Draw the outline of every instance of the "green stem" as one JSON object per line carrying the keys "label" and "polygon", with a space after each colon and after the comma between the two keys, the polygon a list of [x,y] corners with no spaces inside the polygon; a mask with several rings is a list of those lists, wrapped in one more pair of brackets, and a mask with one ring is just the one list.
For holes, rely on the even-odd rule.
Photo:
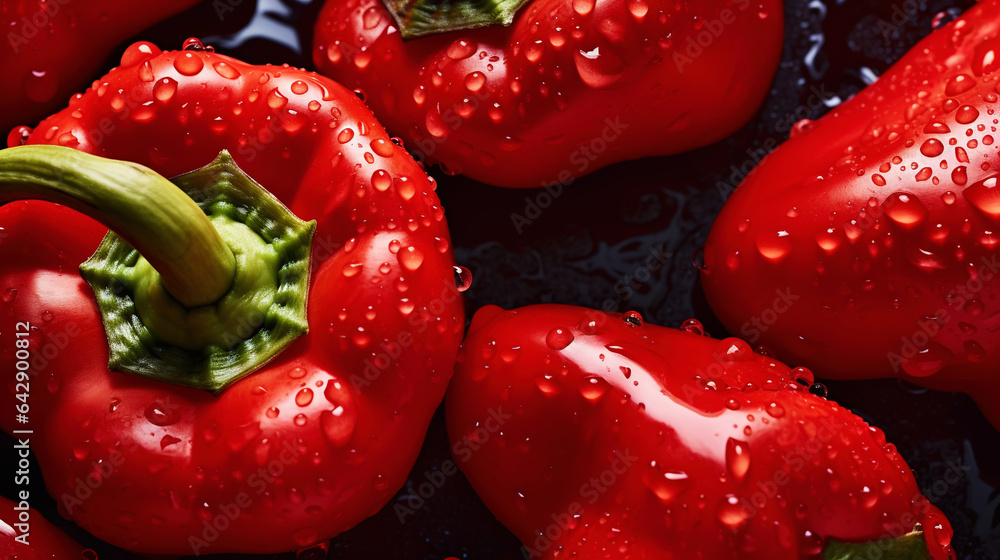
{"label": "green stem", "polygon": [[931,560],[931,556],[927,548],[923,531],[915,530],[907,534],[896,538],[860,543],[844,543],[833,541],[829,541],[823,552],[823,560],[866,560],[876,558],[883,560]]}
{"label": "green stem", "polygon": [[510,26],[517,12],[531,0],[382,0],[384,4],[395,20],[404,40],[446,32],[495,25]]}
{"label": "green stem", "polygon": [[62,146],[19,146],[0,151],[0,205],[16,200],[33,199],[50,201],[72,208],[106,225],[139,251],[160,275],[164,289],[187,308],[214,303],[229,290],[234,278],[236,263],[233,253],[200,207],[174,184],[147,168],[134,163],[105,159]]}

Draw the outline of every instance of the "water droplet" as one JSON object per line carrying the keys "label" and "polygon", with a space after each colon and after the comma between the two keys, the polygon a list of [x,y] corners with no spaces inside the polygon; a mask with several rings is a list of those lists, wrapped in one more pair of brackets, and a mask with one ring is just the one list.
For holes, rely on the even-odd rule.
{"label": "water droplet", "polygon": [[11,303],[17,297],[18,290],[14,288],[9,288],[5,290],[2,296],[2,301],[5,303]]}
{"label": "water droplet", "polygon": [[662,472],[658,466],[653,466],[643,474],[643,480],[646,485],[662,502],[667,503],[671,502],[677,496],[687,488],[689,484],[688,475],[682,471],[672,471]]}
{"label": "water droplet", "polygon": [[627,6],[631,14],[638,20],[642,20],[648,12],[649,6],[644,0],[627,0]]}
{"label": "water droplet", "polygon": [[313,393],[312,389],[308,388],[303,388],[296,394],[295,401],[296,405],[300,407],[305,407],[309,405],[313,400]]}
{"label": "water droplet", "polygon": [[680,329],[693,334],[700,336],[705,336],[706,334],[703,324],[697,319],[691,318],[686,320],[681,324]]}
{"label": "water droplet", "polygon": [[546,344],[551,348],[555,350],[561,350],[567,347],[574,339],[574,335],[567,329],[557,327],[550,330],[546,336]]}
{"label": "water droplet", "polygon": [[641,327],[643,324],[643,320],[641,314],[636,311],[628,311],[621,316],[626,323],[627,324],[632,327]]}
{"label": "water droplet", "polygon": [[473,280],[472,273],[467,268],[460,266],[454,266],[455,281],[457,292],[465,292],[470,288]]}
{"label": "water droplet", "polygon": [[1000,38],[994,37],[985,41],[978,45],[974,53],[971,66],[973,71],[976,76],[982,76],[993,72],[1000,69]]}
{"label": "water droplet", "polygon": [[536,378],[535,383],[541,392],[547,396],[553,396],[558,393],[559,389],[557,382],[554,379],[552,375],[544,375]]}
{"label": "water droplet", "polygon": [[819,247],[828,253],[832,253],[838,249],[842,239],[838,231],[834,228],[829,228],[816,234],[815,238]]}
{"label": "water droplet", "polygon": [[277,88],[274,88],[267,96],[266,100],[268,105],[271,109],[278,110],[283,108],[288,104],[288,100],[285,96],[281,94]]}
{"label": "water droplet", "polygon": [[975,87],[976,82],[972,77],[966,74],[959,74],[955,76],[946,84],[945,93],[948,97],[954,97]]}
{"label": "water droplet", "polygon": [[747,443],[730,437],[727,442],[726,451],[726,463],[728,471],[735,481],[739,483],[743,481],[749,469],[751,460],[749,447]]}
{"label": "water droplet", "polygon": [[156,100],[165,103],[172,99],[176,92],[178,84],[173,78],[166,77],[154,83],[153,90],[153,94]]}
{"label": "water droplet", "polygon": [[775,418],[782,418],[785,414],[785,410],[783,406],[779,403],[775,402],[770,402],[766,407],[766,412],[771,416]]}
{"label": "water droplet", "polygon": [[574,53],[574,59],[577,71],[582,81],[590,87],[597,89],[608,87],[616,82],[622,77],[625,67],[625,62],[621,57],[607,49],[602,53],[599,46],[589,51],[579,50]]}
{"label": "water droplet", "polygon": [[572,4],[575,12],[581,16],[585,16],[589,14],[593,11],[596,1],[597,0],[573,0]]}
{"label": "water droplet", "polygon": [[964,189],[962,194],[973,206],[992,220],[1000,220],[1000,188],[997,188],[998,176],[993,176],[977,182]]}
{"label": "water droplet", "polygon": [[892,194],[883,202],[882,207],[886,215],[894,222],[900,226],[906,228],[912,228],[917,226],[928,216],[928,212],[926,208],[919,200],[916,196],[908,193],[898,192]]}
{"label": "water droplet", "polygon": [[204,62],[201,56],[193,52],[183,52],[173,60],[173,65],[176,71],[182,75],[187,76],[193,76],[198,74],[204,67]]}
{"label": "water droplet", "polygon": [[318,534],[316,530],[311,528],[305,528],[295,532],[293,535],[293,541],[299,546],[308,546],[314,544],[318,538]]}
{"label": "water droplet", "polygon": [[459,39],[450,44],[446,51],[447,56],[453,60],[461,60],[472,56],[477,51],[477,44],[473,41],[465,39]]}
{"label": "water droplet", "polygon": [[408,246],[397,254],[397,257],[400,263],[406,270],[413,271],[419,269],[424,259],[423,253],[415,247],[411,246]]}
{"label": "water droplet", "polygon": [[979,118],[980,114],[977,108],[970,105],[966,105],[959,108],[955,116],[957,122],[961,124],[970,124]]}
{"label": "water droplet", "polygon": [[732,530],[738,529],[747,519],[749,515],[749,510],[743,506],[735,495],[731,494],[727,494],[720,503],[716,511],[717,519],[724,525]]}
{"label": "water droplet", "polygon": [[809,386],[809,392],[814,395],[818,396],[825,399],[828,395],[828,391],[825,385],[821,383],[814,383]]}
{"label": "water droplet", "polygon": [[787,231],[761,233],[755,238],[755,243],[759,253],[766,259],[772,262],[779,262],[791,251],[792,245]]}
{"label": "water droplet", "polygon": [[213,68],[221,77],[228,79],[237,79],[242,74],[234,67],[224,62],[218,62],[213,64]]}
{"label": "water droplet", "polygon": [[952,356],[951,352],[943,346],[934,342],[929,342],[925,348],[919,350],[911,357],[906,357],[908,349],[904,347],[901,351],[901,367],[908,374],[914,377],[926,377],[941,371],[949,361]]}
{"label": "water droplet", "polygon": [[579,388],[581,395],[588,400],[592,402],[599,400],[609,391],[610,385],[602,378],[598,376],[592,376],[584,379]]}
{"label": "water droplet", "polygon": [[920,150],[923,155],[929,157],[936,157],[942,154],[944,150],[944,146],[942,142],[935,138],[929,138],[921,146]]}
{"label": "water droplet", "polygon": [[381,169],[374,172],[371,177],[371,184],[377,191],[382,192],[388,190],[392,183],[392,177],[384,170]]}
{"label": "water droplet", "polygon": [[145,417],[151,423],[158,426],[166,426],[174,424],[179,421],[181,416],[177,406],[170,406],[169,399],[166,406],[158,401],[152,403],[145,411]]}
{"label": "water droplet", "polygon": [[476,93],[485,85],[486,77],[482,72],[476,71],[470,73],[465,77],[464,82],[467,89],[471,92]]}
{"label": "water droplet", "polygon": [[441,138],[447,136],[450,130],[441,113],[439,105],[427,111],[425,118],[425,125],[428,132],[434,137]]}
{"label": "water droplet", "polygon": [[798,383],[806,387],[808,387],[814,383],[814,374],[808,368],[802,367],[796,367],[790,371],[790,376]]}
{"label": "water droplet", "polygon": [[165,449],[166,447],[177,444],[182,442],[182,440],[168,434],[162,437],[160,443],[161,451]]}

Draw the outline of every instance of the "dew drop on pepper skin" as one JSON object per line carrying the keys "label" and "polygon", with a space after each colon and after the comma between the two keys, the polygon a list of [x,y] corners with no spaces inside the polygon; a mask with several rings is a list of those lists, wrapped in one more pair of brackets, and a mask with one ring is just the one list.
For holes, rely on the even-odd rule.
{"label": "dew drop on pepper skin", "polygon": [[561,350],[567,347],[574,340],[574,336],[568,329],[557,327],[550,330],[546,337],[546,344],[551,348],[555,350]]}
{"label": "dew drop on pepper skin", "polygon": [[418,270],[422,264],[424,259],[423,253],[415,247],[409,246],[402,250],[396,255],[401,265],[407,270],[412,272]]}
{"label": "dew drop on pepper skin", "polygon": [[313,393],[312,389],[308,388],[302,388],[297,394],[295,398],[296,405],[300,407],[304,407],[309,405],[313,400]]}
{"label": "dew drop on pepper skin", "polygon": [[735,530],[741,526],[748,518],[749,514],[749,510],[743,506],[738,497],[732,494],[728,494],[721,500],[716,509],[716,514],[718,521],[731,530]]}
{"label": "dew drop on pepper skin", "polygon": [[1000,188],[998,188],[998,177],[994,176],[975,183],[964,189],[962,193],[966,200],[978,210],[994,220],[1000,219]]}
{"label": "dew drop on pepper skin", "polygon": [[591,376],[584,379],[579,386],[579,390],[582,396],[589,401],[594,402],[600,400],[609,391],[610,385],[602,378],[598,376]]}
{"label": "dew drop on pepper skin", "polygon": [[792,248],[792,244],[787,231],[780,231],[778,232],[768,232],[759,234],[755,240],[756,247],[760,255],[766,259],[773,262],[778,262],[788,255]]}
{"label": "dew drop on pepper skin", "polygon": [[471,286],[473,279],[472,273],[467,268],[460,266],[454,266],[456,288],[458,292],[466,292]]}
{"label": "dew drop on pepper skin", "polygon": [[204,68],[204,62],[201,56],[194,52],[184,51],[174,59],[173,66],[177,72],[185,76],[193,76],[198,74]]}
{"label": "dew drop on pepper skin", "polygon": [[650,466],[642,476],[643,481],[653,494],[665,504],[670,503],[689,486],[689,482],[688,475],[682,471],[670,471],[664,472],[655,464]]}
{"label": "dew drop on pepper skin", "polygon": [[705,330],[703,324],[697,319],[692,318],[685,320],[681,325],[679,329],[699,336],[705,336]]}
{"label": "dew drop on pepper skin", "polygon": [[729,438],[726,445],[726,463],[727,469],[734,481],[738,483],[743,481],[750,467],[751,457],[749,447],[747,443],[733,438]]}
{"label": "dew drop on pepper skin", "polygon": [[947,364],[952,356],[951,352],[943,346],[934,342],[929,342],[926,347],[920,349],[911,357],[905,357],[913,351],[907,352],[908,348],[901,349],[900,355],[904,356],[901,360],[901,366],[904,372],[914,377],[928,377],[942,370]]}
{"label": "dew drop on pepper skin", "polygon": [[925,206],[921,203],[917,197],[911,194],[897,192],[886,198],[882,205],[883,210],[888,218],[897,224],[904,227],[914,227],[918,225],[927,217],[929,213]]}
{"label": "dew drop on pepper skin", "polygon": [[469,39],[460,39],[452,42],[446,50],[446,55],[453,60],[461,60],[472,56],[477,51],[477,43]]}
{"label": "dew drop on pepper skin", "polygon": [[157,401],[147,407],[144,414],[147,420],[152,424],[163,427],[177,423],[180,419],[180,414],[175,406],[166,406]]}
{"label": "dew drop on pepper skin", "polygon": [[165,103],[172,99],[176,92],[178,85],[177,81],[172,78],[166,77],[154,83],[153,90],[154,99]]}

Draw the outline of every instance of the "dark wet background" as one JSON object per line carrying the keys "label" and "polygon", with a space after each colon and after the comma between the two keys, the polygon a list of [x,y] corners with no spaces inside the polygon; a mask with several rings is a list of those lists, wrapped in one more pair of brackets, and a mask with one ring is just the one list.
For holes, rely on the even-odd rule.
{"label": "dark wet background", "polygon": [[[601,170],[572,184],[519,233],[511,214],[525,215],[527,204],[543,191],[499,190],[433,171],[446,209],[459,263],[471,269],[475,280],[466,297],[469,314],[490,302],[509,308],[545,301],[641,312],[648,321],[674,327],[689,316],[701,319],[714,337],[726,335],[705,302],[692,261],[727,193],[764,153],[786,138],[791,124],[801,118],[816,118],[875,78],[937,24],[944,24],[972,4],[972,0],[786,0],[786,37],[783,58],[770,96],[751,122],[727,140],[689,154],[624,163]],[[946,513],[956,531],[953,543],[960,559],[1000,559],[1000,438],[965,395],[929,392],[892,381],[828,382],[831,397],[884,430],[914,470],[925,495]],[[330,543],[329,557],[347,560],[396,559],[437,560],[449,557],[490,560],[521,559],[520,543],[491,516],[461,474],[455,474],[401,525],[392,504],[406,502],[406,487],[378,514]],[[218,50],[255,63],[287,63],[310,68],[311,27],[321,4],[319,0],[211,0],[139,36],[166,48],[178,48],[187,36],[199,36]],[[424,472],[439,468],[450,458],[442,414],[438,411],[410,480],[416,487],[425,481]],[[106,560],[135,557],[107,546],[60,518],[36,476],[32,504]],[[962,474],[957,484],[947,484],[943,475],[951,468]],[[669,256],[646,270],[647,256],[663,253]],[[14,472],[7,452],[5,462],[0,472]],[[108,59],[108,69],[117,63],[119,52]],[[9,477],[4,477],[4,494],[10,494]],[[0,444],[6,448],[12,442],[3,435]]]}

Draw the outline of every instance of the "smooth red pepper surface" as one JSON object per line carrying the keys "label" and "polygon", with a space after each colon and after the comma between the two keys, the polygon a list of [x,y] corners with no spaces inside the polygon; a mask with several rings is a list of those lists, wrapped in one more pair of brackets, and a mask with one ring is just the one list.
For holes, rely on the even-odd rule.
{"label": "smooth red pepper surface", "polygon": [[123,0],[101,0],[82,2],[63,0],[11,0],[0,4],[0,25],[4,33],[4,46],[0,50],[0,66],[4,71],[5,86],[0,89],[0,127],[5,135],[14,125],[33,125],[40,119],[65,105],[67,98],[84,86],[100,69],[106,56],[116,45],[153,24],[196,4],[198,0],[153,0],[138,2]]}
{"label": "smooth red pepper surface", "polygon": [[453,32],[404,41],[381,0],[333,0],[326,2],[316,27],[313,57],[320,71],[348,86],[366,90],[370,106],[392,133],[402,136],[411,152],[482,182],[507,187],[537,187],[566,182],[616,161],[680,152],[711,143],[733,132],[750,118],[768,91],[781,52],[783,17],[781,0],[669,2],[662,0],[535,0],[521,10],[510,27],[491,27]]}
{"label": "smooth red pepper surface", "polygon": [[996,140],[1000,69],[1000,0],[984,0],[953,22],[923,40],[872,85],[819,120],[806,126],[766,159],[745,180],[717,217],[705,249],[702,279],[708,299],[722,322],[734,333],[771,349],[779,358],[813,368],[818,375],[834,378],[900,377],[931,388],[969,392],[995,426],[1000,426],[1000,410],[995,403],[1000,387],[995,365],[1000,355],[1000,299],[1000,262],[997,254],[1000,214],[1000,159]]}
{"label": "smooth red pepper surface", "polygon": [[578,307],[541,305],[506,311],[491,305],[478,311],[458,357],[460,362],[446,400],[448,430],[456,460],[489,509],[524,543],[531,558],[726,558],[817,558],[830,539],[854,543],[896,537],[922,521],[933,558],[947,558],[951,529],[941,513],[922,497],[910,469],[881,431],[831,401],[809,393],[795,378],[811,384],[811,374],[758,354],[740,339],[716,340],[702,335],[700,323],[688,321],[687,332],[641,323],[636,314],[610,315]]}
{"label": "smooth red pepper surface", "polygon": [[[21,504],[0,497],[0,557],[7,559],[26,560],[96,560],[97,556],[91,551],[84,555],[85,549],[75,542],[45,519],[37,510],[26,508]],[[19,524],[26,525],[28,530],[24,532],[24,526],[14,529]]]}
{"label": "smooth red pepper surface", "polygon": [[[237,382],[219,396],[107,370],[108,349],[93,295],[76,268],[96,247],[105,229],[60,207],[31,200],[0,207],[3,302],[2,331],[13,333],[18,322],[30,322],[32,363],[30,426],[36,431],[32,442],[50,492],[77,523],[103,540],[134,551],[165,554],[286,551],[306,547],[336,535],[376,512],[405,481],[450,376],[464,324],[448,232],[433,184],[410,156],[396,146],[354,93],[325,78],[293,68],[249,65],[222,55],[198,50],[163,52],[148,43],[136,43],[124,53],[122,64],[61,112],[43,121],[27,141],[59,143],[97,154],[139,162],[169,176],[205,165],[225,147],[248,173],[288,205],[301,219],[317,219],[308,315],[311,330],[261,370]],[[13,372],[14,348],[5,344],[2,364]],[[3,401],[13,410],[13,382]],[[6,414],[2,427],[11,431],[13,418]]]}

